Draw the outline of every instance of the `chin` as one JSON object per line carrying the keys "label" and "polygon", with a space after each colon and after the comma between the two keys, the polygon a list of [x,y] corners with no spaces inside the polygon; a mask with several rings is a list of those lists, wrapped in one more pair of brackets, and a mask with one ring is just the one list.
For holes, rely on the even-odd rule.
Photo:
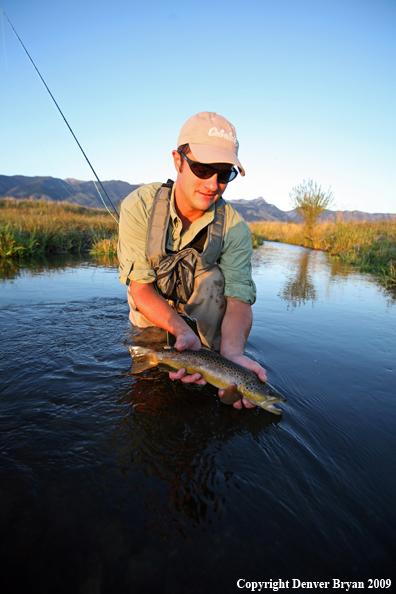
{"label": "chin", "polygon": [[209,195],[201,194],[200,192],[200,199],[205,202],[208,203],[212,203],[216,201],[218,197],[218,195]]}

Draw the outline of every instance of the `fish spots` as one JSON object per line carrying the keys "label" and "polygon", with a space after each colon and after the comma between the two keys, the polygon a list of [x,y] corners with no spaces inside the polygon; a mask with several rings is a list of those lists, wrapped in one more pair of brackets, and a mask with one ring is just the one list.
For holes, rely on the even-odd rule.
{"label": "fish spots", "polygon": [[227,390],[227,401],[238,400],[242,396],[251,402],[275,414],[281,414],[281,411],[272,406],[274,402],[285,401],[281,395],[269,395],[269,386],[265,383],[260,381],[255,374],[223,357],[219,353],[204,348],[198,351],[187,350],[179,351],[173,348],[162,351],[154,351],[136,346],[130,348],[135,363],[148,360],[151,366],[160,363],[175,369],[185,368],[189,374],[200,373],[202,378],[214,386]]}

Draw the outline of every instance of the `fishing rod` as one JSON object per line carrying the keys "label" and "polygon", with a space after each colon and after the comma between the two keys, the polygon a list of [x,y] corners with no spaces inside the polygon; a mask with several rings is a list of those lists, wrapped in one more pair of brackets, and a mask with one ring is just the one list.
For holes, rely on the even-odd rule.
{"label": "fishing rod", "polygon": [[[88,158],[72,129],[55,99],[27,50],[14,28],[1,6],[0,10],[7,20],[13,32],[33,66],[62,117],[73,137],[81,151],[93,173],[114,210],[119,220],[118,213],[108,194]],[[108,208],[94,180],[93,182],[101,200],[107,210],[114,220],[118,223],[111,212]],[[5,45],[5,38],[4,43]]]}

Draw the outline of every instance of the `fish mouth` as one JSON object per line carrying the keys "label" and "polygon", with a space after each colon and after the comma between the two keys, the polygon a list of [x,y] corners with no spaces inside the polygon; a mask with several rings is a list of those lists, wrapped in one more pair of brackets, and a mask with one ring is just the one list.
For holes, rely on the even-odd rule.
{"label": "fish mouth", "polygon": [[[275,403],[280,402],[286,402],[286,399],[278,393],[275,397],[269,399],[263,404],[263,408],[268,411],[274,414],[281,415],[282,415],[283,411],[274,406]],[[271,388],[272,390],[272,385]]]}
{"label": "fish mouth", "polygon": [[278,415],[282,415],[283,411],[277,408],[272,404],[269,404],[265,406],[265,410],[266,410],[274,414]]}

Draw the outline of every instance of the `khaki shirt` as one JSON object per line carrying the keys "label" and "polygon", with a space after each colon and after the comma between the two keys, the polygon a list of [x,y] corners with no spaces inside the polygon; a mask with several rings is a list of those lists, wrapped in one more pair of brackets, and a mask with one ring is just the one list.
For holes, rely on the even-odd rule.
{"label": "khaki shirt", "polygon": [[[118,248],[119,270],[119,277],[122,284],[129,285],[130,281],[135,281],[143,283],[150,283],[156,281],[156,273],[150,266],[145,256],[147,230],[153,203],[156,192],[162,183],[158,182],[141,186],[125,198],[121,205]],[[226,203],[226,221],[223,247],[218,264],[225,279],[225,295],[249,304],[254,304],[256,297],[256,287],[252,278],[251,259],[253,251],[250,230],[246,222],[230,205]],[[166,241],[166,249],[175,252],[179,251],[187,247],[201,230],[213,221],[215,210],[214,203],[198,220],[193,222],[185,232],[181,233],[182,223],[176,212],[174,198],[174,185],[172,189],[170,208],[170,218]]]}

